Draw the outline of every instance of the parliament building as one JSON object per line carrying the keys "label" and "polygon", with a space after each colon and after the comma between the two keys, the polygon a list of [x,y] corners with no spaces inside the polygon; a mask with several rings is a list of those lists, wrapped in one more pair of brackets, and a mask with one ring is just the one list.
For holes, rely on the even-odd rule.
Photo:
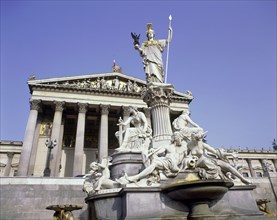
{"label": "parliament building", "polygon": [[[29,78],[28,83],[30,94],[30,110],[23,141],[1,140],[0,145],[0,173],[2,177],[45,177],[45,169],[49,166],[49,176],[53,178],[77,178],[89,172],[89,166],[92,161],[97,161],[106,156],[113,154],[115,148],[119,147],[118,140],[115,135],[119,128],[118,123],[120,117],[124,120],[129,117],[128,106],[135,106],[144,113],[150,125],[151,123],[150,110],[141,97],[146,88],[146,81],[123,74],[120,66],[114,65],[110,73],[93,74],[58,78],[42,79]],[[254,180],[255,184],[263,183],[264,178],[276,179],[277,163],[277,155],[275,150],[245,150],[235,149],[239,153],[238,164],[240,164],[240,172],[246,177]],[[172,121],[181,114],[184,109],[188,109],[193,97],[190,91],[185,93],[174,91],[171,97],[170,110],[170,120]],[[276,186],[267,190],[271,191],[270,198],[276,201]],[[264,199],[267,194],[262,194],[257,191],[255,195],[259,195]]]}

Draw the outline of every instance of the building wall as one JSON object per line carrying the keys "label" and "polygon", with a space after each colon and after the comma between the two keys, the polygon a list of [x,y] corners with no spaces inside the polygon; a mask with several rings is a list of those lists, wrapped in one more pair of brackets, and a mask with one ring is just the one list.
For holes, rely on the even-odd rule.
{"label": "building wall", "polygon": [[81,205],[84,207],[80,210],[77,210],[72,212],[75,218],[81,220],[87,220],[87,206],[84,201],[86,193],[82,192],[82,188],[83,178],[59,178],[19,177],[0,177],[1,184],[0,187],[1,191],[0,202],[0,219],[3,220],[48,220],[53,218],[54,211],[45,209],[48,205]]}
{"label": "building wall", "polygon": [[[83,220],[87,219],[87,206],[85,202],[86,194],[82,190],[83,178],[50,178],[28,177],[0,177],[1,184],[0,187],[1,191],[0,204],[0,220],[6,220],[10,219],[17,220],[47,220],[52,219],[54,212],[45,208],[50,205],[64,205],[68,204],[75,205],[82,205],[83,207],[81,210],[73,211],[74,216],[76,219]],[[251,181],[258,187],[252,192],[255,199],[262,199],[266,198],[270,200],[269,208],[273,213],[277,213],[276,196],[277,175],[270,176],[272,177],[255,178],[251,178]],[[275,185],[271,184],[275,183]]]}

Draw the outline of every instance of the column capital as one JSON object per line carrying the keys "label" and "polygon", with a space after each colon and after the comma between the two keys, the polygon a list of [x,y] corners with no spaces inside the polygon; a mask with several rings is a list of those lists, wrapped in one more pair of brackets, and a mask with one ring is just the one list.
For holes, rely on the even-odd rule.
{"label": "column capital", "polygon": [[64,106],[65,102],[54,101],[55,107],[55,111],[60,111],[61,113],[64,109]]}
{"label": "column capital", "polygon": [[109,111],[110,105],[103,105],[101,104],[100,106],[101,110],[101,114],[105,114],[108,115],[109,113]]}
{"label": "column capital", "polygon": [[30,109],[33,110],[37,110],[37,112],[40,108],[40,106],[41,100],[31,100],[30,103]]}
{"label": "column capital", "polygon": [[88,108],[88,103],[77,103],[79,107],[79,113],[86,113]]}
{"label": "column capital", "polygon": [[174,89],[172,85],[170,84],[160,85],[158,86],[154,84],[153,84],[149,86],[148,87],[147,89],[142,95],[143,100],[146,104],[147,102],[148,107],[152,107],[158,105],[164,105],[169,106],[171,102],[171,97],[174,91]]}

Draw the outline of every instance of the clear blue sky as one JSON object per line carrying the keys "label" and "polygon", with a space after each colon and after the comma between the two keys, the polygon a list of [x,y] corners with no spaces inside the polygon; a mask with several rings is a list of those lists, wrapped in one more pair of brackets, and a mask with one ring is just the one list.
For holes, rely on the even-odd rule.
{"label": "clear blue sky", "polygon": [[27,78],[34,73],[37,79],[109,72],[115,58],[125,74],[145,80],[140,55],[134,50],[130,32],[140,33],[142,42],[145,38],[146,23],[152,23],[158,39],[166,39],[168,32],[168,16],[172,14],[173,39],[170,45],[168,73],[168,82],[173,84],[176,90],[183,92],[190,90],[195,97],[190,106],[192,113],[191,118],[208,131],[207,138],[209,144],[215,147],[265,148],[269,149],[276,134],[276,1],[259,0],[254,1],[120,1],[1,1],[1,140],[23,140],[30,108],[29,103],[30,94],[27,84]]}

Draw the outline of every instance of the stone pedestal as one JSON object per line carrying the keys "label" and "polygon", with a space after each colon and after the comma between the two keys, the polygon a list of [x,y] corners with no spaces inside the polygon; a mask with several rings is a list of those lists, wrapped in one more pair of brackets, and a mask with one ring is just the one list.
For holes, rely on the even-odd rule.
{"label": "stone pedestal", "polygon": [[170,144],[172,135],[172,131],[170,117],[170,108],[171,96],[173,93],[174,89],[171,84],[157,83],[149,83],[146,91],[143,95],[143,101],[147,103],[148,107],[150,107],[151,111],[153,130],[153,141],[152,143],[154,148],[158,147],[164,144]]}
{"label": "stone pedestal", "polygon": [[[253,186],[249,186],[233,187],[222,197],[222,189],[225,193],[226,187],[223,186],[215,187],[208,186],[208,192],[204,189],[205,195],[213,190],[213,193],[208,195],[215,198],[215,202],[210,201],[211,199],[207,202],[198,203],[190,197],[189,200],[184,201],[172,199],[161,187],[131,187],[112,189],[101,190],[96,194],[88,196],[85,200],[88,205],[89,220],[106,219],[116,220],[120,219],[124,220],[131,219],[149,219],[153,220],[162,219],[176,219],[183,220],[187,219],[200,220],[228,220],[233,219],[238,220],[242,219],[247,220],[253,220],[264,219],[265,217],[262,212],[259,211],[255,200],[252,195]],[[198,198],[202,196],[204,191],[198,193],[197,188],[188,191]],[[180,196],[186,196],[186,194],[181,193]],[[219,196],[216,191],[221,191]]]}
{"label": "stone pedestal", "polygon": [[130,176],[135,175],[142,171],[142,169],[144,169],[142,157],[142,153],[140,152],[117,152],[119,153],[114,153],[112,156],[112,165],[110,166],[111,178],[112,179],[119,178],[124,175],[125,172],[128,176]]}

